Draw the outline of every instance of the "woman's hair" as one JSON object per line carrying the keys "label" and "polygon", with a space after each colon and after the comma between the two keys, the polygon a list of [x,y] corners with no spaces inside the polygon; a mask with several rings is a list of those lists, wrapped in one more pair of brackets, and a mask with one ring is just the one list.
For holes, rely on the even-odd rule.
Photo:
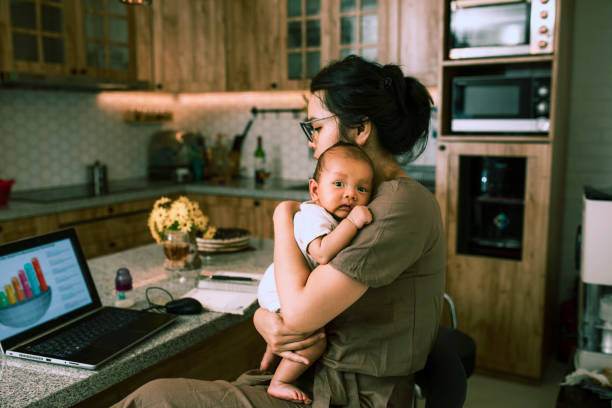
{"label": "woman's hair", "polygon": [[377,129],[379,141],[383,148],[391,154],[398,155],[407,153],[413,159],[419,156],[425,149],[427,142],[431,110],[433,103],[431,96],[423,84],[413,77],[405,77],[398,65],[389,64],[383,66],[377,63],[367,61],[359,56],[351,55],[342,60],[333,62],[326,66],[312,79],[310,89],[312,93],[322,91],[322,101],[328,110],[339,118],[341,137],[350,128],[357,128],[367,120],[371,121]]}
{"label": "woman's hair", "polygon": [[312,178],[318,182],[320,181],[320,176],[324,168],[327,158],[329,152],[340,151],[343,155],[355,160],[361,161],[367,164],[370,168],[373,176],[374,172],[374,166],[372,161],[366,153],[356,144],[340,141],[328,148],[320,155],[315,168],[314,173]]}

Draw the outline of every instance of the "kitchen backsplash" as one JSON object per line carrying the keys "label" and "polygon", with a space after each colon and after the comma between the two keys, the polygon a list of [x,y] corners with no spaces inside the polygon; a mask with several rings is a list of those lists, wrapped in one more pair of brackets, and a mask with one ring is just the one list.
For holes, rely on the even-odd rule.
{"label": "kitchen backsplash", "polygon": [[[236,134],[242,133],[248,120],[252,117],[251,109],[302,108],[306,104],[300,92],[196,94],[105,93],[101,94],[42,90],[2,89],[0,95],[0,178],[15,178],[14,191],[82,183],[86,182],[86,166],[98,160],[107,165],[109,180],[118,180],[146,177],[147,149],[152,133],[162,129],[172,129],[202,132],[211,144],[218,133],[225,133],[231,141]],[[314,169],[314,162],[298,124],[306,115],[289,113],[258,113],[243,145],[242,158],[242,173],[250,176],[253,172],[253,155],[256,145],[256,136],[263,135],[263,145],[267,154],[268,166],[274,177],[299,180],[307,179]],[[161,124],[129,123],[123,122],[123,112],[134,108],[145,110],[164,110],[173,112],[173,121]],[[435,140],[413,165],[428,165],[430,170],[435,163]]]}

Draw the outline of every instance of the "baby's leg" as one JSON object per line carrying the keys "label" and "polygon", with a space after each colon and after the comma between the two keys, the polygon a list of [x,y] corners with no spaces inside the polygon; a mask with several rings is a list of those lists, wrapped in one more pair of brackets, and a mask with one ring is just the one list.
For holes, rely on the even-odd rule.
{"label": "baby's leg", "polygon": [[310,404],[311,400],[303,391],[291,384],[301,376],[324,352],[326,348],[326,339],[323,338],[308,348],[301,350],[295,352],[307,358],[310,363],[308,365],[292,361],[286,358],[283,358],[277,368],[268,388],[267,392],[272,396],[298,403]]}
{"label": "baby's leg", "polygon": [[279,363],[280,357],[273,353],[269,345],[267,345],[266,350],[262,358],[260,365],[260,370],[265,371],[272,372],[276,367]]}

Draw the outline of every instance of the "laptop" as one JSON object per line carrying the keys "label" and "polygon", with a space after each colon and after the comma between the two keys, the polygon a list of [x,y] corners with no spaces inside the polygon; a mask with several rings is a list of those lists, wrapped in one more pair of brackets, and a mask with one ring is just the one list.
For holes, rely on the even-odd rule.
{"label": "laptop", "polygon": [[21,358],[94,370],[115,356],[171,324],[178,316],[169,314],[102,306],[89,269],[82,252],[75,230],[72,228],[0,245],[0,348],[6,355]]}

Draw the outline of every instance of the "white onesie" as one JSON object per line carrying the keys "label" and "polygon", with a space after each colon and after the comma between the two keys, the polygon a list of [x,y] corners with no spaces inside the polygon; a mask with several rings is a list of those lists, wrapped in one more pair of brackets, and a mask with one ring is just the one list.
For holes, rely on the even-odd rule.
{"label": "white onesie", "polygon": [[[301,251],[306,259],[311,271],[318,265],[308,253],[307,248],[309,243],[316,238],[327,234],[333,230],[339,223],[333,216],[320,206],[309,201],[301,204],[300,209],[294,216],[294,236]],[[277,313],[280,309],[280,304],[277,291],[274,274],[274,266],[272,263],[267,269],[258,287],[258,300],[261,307]]]}

